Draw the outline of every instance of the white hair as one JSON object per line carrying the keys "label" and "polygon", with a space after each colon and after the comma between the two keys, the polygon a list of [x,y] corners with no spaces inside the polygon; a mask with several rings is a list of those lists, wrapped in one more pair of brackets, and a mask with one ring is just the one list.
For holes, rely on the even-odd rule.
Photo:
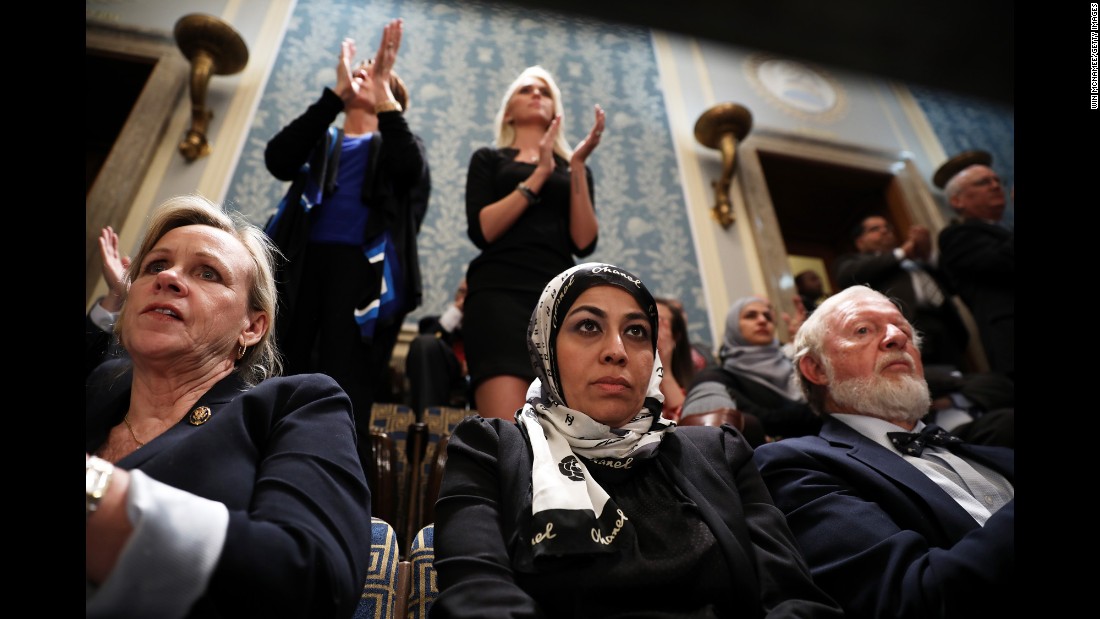
{"label": "white hair", "polygon": [[[797,376],[803,393],[813,409],[820,414],[823,410],[826,388],[815,384],[803,375],[800,368],[800,360],[807,356],[817,360],[828,370],[830,364],[823,350],[828,329],[828,321],[841,303],[855,298],[882,299],[897,304],[887,296],[867,286],[855,285],[844,289],[829,297],[809,316],[796,333],[794,343],[795,353],[791,361],[798,369]],[[911,339],[915,348],[920,349],[922,339],[921,334],[914,329]]]}

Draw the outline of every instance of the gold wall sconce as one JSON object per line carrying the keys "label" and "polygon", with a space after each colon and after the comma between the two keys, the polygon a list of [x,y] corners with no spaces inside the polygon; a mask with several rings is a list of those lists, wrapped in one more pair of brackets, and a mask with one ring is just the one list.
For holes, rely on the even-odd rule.
{"label": "gold wall sconce", "polygon": [[191,64],[190,92],[191,102],[191,127],[183,141],[179,145],[179,149],[187,161],[191,162],[210,153],[211,149],[206,136],[207,127],[213,112],[207,109],[205,104],[208,84],[212,75],[230,75],[240,72],[247,64],[248,50],[241,36],[230,26],[216,17],[197,13],[184,16],[177,21],[174,28],[174,37],[179,48]]}
{"label": "gold wall sconce", "polygon": [[723,164],[721,176],[712,182],[716,195],[716,202],[711,214],[724,228],[728,228],[734,221],[733,211],[729,199],[730,186],[735,170],[737,144],[748,134],[752,126],[752,115],[748,109],[737,103],[720,103],[705,111],[697,120],[694,129],[695,139],[704,146],[721,151]]}

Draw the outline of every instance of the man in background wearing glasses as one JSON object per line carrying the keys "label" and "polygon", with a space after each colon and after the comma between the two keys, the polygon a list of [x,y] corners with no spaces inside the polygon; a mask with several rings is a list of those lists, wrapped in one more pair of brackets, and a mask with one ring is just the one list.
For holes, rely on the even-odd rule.
{"label": "man in background wearing glasses", "polygon": [[988,166],[988,162],[968,165],[949,179],[944,186],[945,197],[959,218],[941,231],[938,240],[941,254],[940,263],[951,284],[973,314],[989,364],[993,371],[1014,379],[1014,232],[1000,225],[1007,203],[1000,177]]}

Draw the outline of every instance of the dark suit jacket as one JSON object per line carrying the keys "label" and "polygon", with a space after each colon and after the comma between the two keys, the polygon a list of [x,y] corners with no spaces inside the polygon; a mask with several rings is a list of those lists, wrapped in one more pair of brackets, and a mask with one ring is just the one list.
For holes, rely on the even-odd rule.
{"label": "dark suit jacket", "polygon": [[[125,469],[139,469],[160,482],[226,505],[230,513],[226,540],[206,593],[197,602],[186,617],[329,617],[347,619],[353,615],[370,561],[370,494],[356,450],[356,437],[349,398],[331,378],[317,373],[267,379],[249,390],[234,373],[213,386],[195,405],[210,407],[213,415],[202,425],[191,425],[187,417],[116,464]],[[121,423],[129,404],[131,378],[122,361],[109,361],[99,366],[89,381],[86,396],[86,451],[94,454],[113,426]]]}
{"label": "dark suit jacket", "polygon": [[[873,442],[839,420],[828,417],[819,435],[791,438],[758,447],[754,457],[776,504],[784,513],[811,568],[815,582],[842,605],[850,617],[1006,617],[1018,598],[1014,565],[1014,499],[981,526],[929,478],[897,454]],[[956,452],[982,462],[1014,482],[1014,449],[970,444]]]}
{"label": "dark suit jacket", "polygon": [[855,285],[866,285],[898,301],[903,314],[911,324],[925,335],[925,345],[921,347],[925,363],[949,364],[958,367],[963,367],[962,356],[969,340],[969,332],[950,299],[953,291],[946,279],[940,271],[928,265],[921,263],[922,268],[935,279],[945,297],[945,303],[936,311],[919,309],[911,275],[891,253],[864,253],[856,252],[839,256],[834,265],[835,277],[838,285],[843,288]]}
{"label": "dark suit jacket", "polygon": [[1014,376],[1014,233],[1000,226],[978,221],[968,221],[964,223],[953,223],[941,231],[938,241],[941,253],[941,265],[952,285],[974,316],[991,369]]}
{"label": "dark suit jacket", "polygon": [[[517,582],[521,571],[530,577],[567,583],[554,596],[571,596],[573,588],[598,589],[601,573],[575,561],[553,566],[530,565],[531,536],[528,525],[532,517],[532,451],[525,432],[514,422],[472,416],[457,425],[449,441],[447,466],[436,508],[435,538],[439,596],[432,606],[432,617],[546,617],[545,600],[537,600]],[[744,617],[762,616],[761,607],[771,612],[768,616],[838,616],[836,606],[814,586],[782,516],[772,503],[751,460],[752,450],[736,430],[726,427],[680,427],[663,438],[657,457],[661,467],[648,467],[649,474],[662,474],[698,506],[700,515],[716,537],[726,559],[728,570],[737,576],[728,586],[728,603]],[[641,598],[684,594],[650,590],[661,583],[640,582],[630,594]],[[677,523],[667,520],[669,537],[677,536]],[[635,514],[635,518],[662,518],[658,513]],[[656,611],[646,617],[665,616]]]}
{"label": "dark suit jacket", "polygon": [[463,370],[463,364],[456,351],[463,343],[461,326],[450,333],[439,323],[440,315],[429,315],[421,318],[418,324],[419,334],[410,342],[406,358],[406,375],[409,381],[409,405],[420,414],[426,407],[454,405],[460,395],[467,402],[472,402],[472,394],[468,392],[467,377]]}
{"label": "dark suit jacket", "polygon": [[92,320],[89,314],[86,314],[86,377],[90,375],[94,369],[108,358],[108,354],[112,338],[112,335],[104,331],[96,324]]}

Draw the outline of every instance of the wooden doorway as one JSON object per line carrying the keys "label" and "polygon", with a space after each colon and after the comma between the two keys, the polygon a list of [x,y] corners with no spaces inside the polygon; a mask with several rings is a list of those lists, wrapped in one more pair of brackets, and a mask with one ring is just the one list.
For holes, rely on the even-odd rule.
{"label": "wooden doorway", "polygon": [[[740,148],[739,184],[768,294],[781,311],[793,312],[794,285],[790,257],[795,256],[823,263],[828,289],[837,290],[831,267],[837,256],[854,250],[850,230],[867,214],[881,214],[895,226],[902,239],[911,225],[919,223],[934,231],[941,229],[943,222],[934,200],[915,165],[906,153],[882,151],[765,131],[750,135]],[[786,338],[785,325],[780,325],[781,336]]]}
{"label": "wooden doorway", "polygon": [[174,109],[186,87],[191,66],[178,49],[170,32],[155,32],[131,29],[88,21],[86,28],[86,62],[85,87],[90,108],[97,109],[102,117],[93,117],[90,110],[86,121],[86,298],[89,303],[101,276],[101,261],[98,245],[100,230],[108,224],[119,230],[126,219],[147,172],[155,149],[162,139]]}

